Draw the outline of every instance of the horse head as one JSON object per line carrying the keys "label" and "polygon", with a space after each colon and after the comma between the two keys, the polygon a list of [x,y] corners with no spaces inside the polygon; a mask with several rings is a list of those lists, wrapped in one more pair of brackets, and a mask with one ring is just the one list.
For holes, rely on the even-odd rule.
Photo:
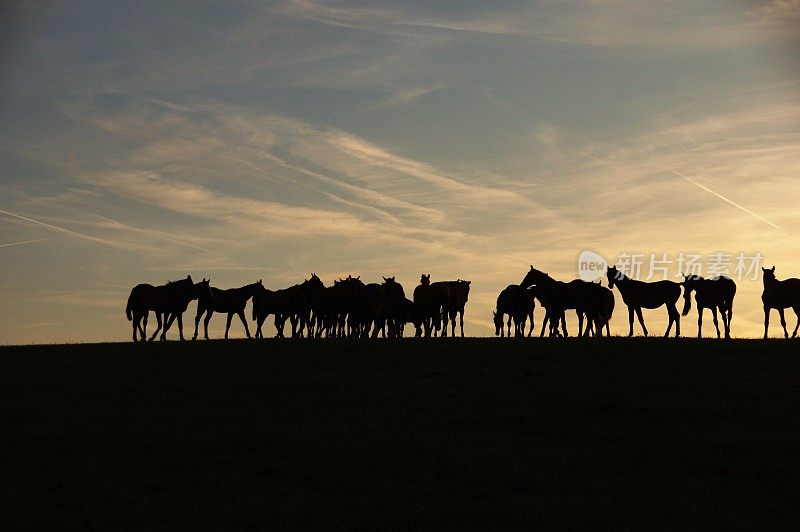
{"label": "horse head", "polygon": [[503,328],[503,318],[502,314],[499,314],[495,311],[493,311],[493,321],[495,325],[495,335],[500,336],[502,332]]}
{"label": "horse head", "polygon": [[420,280],[420,284],[423,286],[429,286],[430,284],[430,274],[422,274]]}
{"label": "horse head", "polygon": [[324,284],[318,276],[314,273],[312,273],[311,278],[304,281],[303,286],[315,290],[321,290],[324,288]]}
{"label": "horse head", "polygon": [[529,271],[528,271],[520,284],[521,287],[525,288],[529,287],[533,285],[541,284],[549,280],[552,280],[547,273],[540,271],[536,269],[531,265]]}
{"label": "horse head", "polygon": [[767,269],[762,267],[763,276],[763,280],[764,284],[771,282],[777,281],[775,274],[775,266],[771,267],[773,268]]}
{"label": "horse head", "polygon": [[206,299],[214,299],[213,293],[210,286],[210,278],[208,279],[203,278],[201,282],[192,285],[195,291],[195,297]]}
{"label": "horse head", "polygon": [[606,273],[609,284],[609,289],[613,289],[614,285],[617,284],[625,278],[623,272],[619,271],[615,265],[611,266],[612,267],[607,267],[607,271]]}

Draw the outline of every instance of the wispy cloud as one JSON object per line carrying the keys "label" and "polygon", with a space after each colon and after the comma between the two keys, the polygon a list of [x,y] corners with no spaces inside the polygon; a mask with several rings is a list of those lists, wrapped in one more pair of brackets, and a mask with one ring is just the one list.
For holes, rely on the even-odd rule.
{"label": "wispy cloud", "polygon": [[0,248],[14,246],[29,244],[44,241],[51,240],[57,237],[44,237],[35,239],[22,241],[7,243],[0,244]]}

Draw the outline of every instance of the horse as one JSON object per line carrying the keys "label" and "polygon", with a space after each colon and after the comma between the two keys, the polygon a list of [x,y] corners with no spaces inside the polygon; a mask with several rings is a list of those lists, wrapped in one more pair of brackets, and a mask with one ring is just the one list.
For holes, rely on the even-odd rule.
{"label": "horse", "polygon": [[457,314],[460,319],[460,329],[461,337],[464,337],[464,318],[465,306],[468,300],[471,281],[459,279],[455,281],[444,281],[448,288],[448,298],[446,307],[443,307],[443,313],[442,317],[443,323],[443,327],[442,336],[447,336],[447,329],[448,317],[451,324],[452,337],[455,337],[456,321]]}
{"label": "horse", "polygon": [[384,285],[376,283],[367,283],[361,293],[361,298],[359,308],[361,318],[360,329],[357,336],[366,338],[370,336],[370,328],[372,331],[371,338],[377,338],[379,332],[383,333],[384,339],[386,336],[385,325],[384,306],[385,294]]}
{"label": "horse", "polygon": [[402,311],[397,323],[397,329],[396,333],[398,337],[403,337],[405,324],[410,323],[415,327],[415,337],[421,337],[423,333],[423,314],[418,304],[406,298],[405,297],[402,306]]}
{"label": "horse", "polygon": [[564,336],[568,336],[565,317],[565,310],[575,309],[578,317],[579,327],[578,335],[582,336],[584,316],[597,307],[596,292],[589,285],[594,284],[577,280],[570,282],[557,281],[546,273],[536,269],[532,265],[520,284],[524,289],[536,285],[536,296],[546,311],[540,336],[544,335],[545,327],[549,326],[550,336],[558,336],[558,325],[561,324],[561,329]]}
{"label": "horse", "polygon": [[254,335],[257,339],[263,338],[262,327],[265,320],[271,314],[275,314],[273,291],[265,288],[260,279],[255,290],[252,299],[252,320],[256,322],[256,329]]}
{"label": "horse", "polygon": [[259,285],[263,287],[262,280],[238,288],[222,289],[211,287],[211,297],[199,297],[195,319],[195,331],[192,340],[197,340],[200,319],[205,313],[204,326],[204,338],[208,341],[208,325],[214,312],[227,313],[227,320],[224,338],[227,339],[233,315],[238,315],[243,324],[247,338],[252,338],[245,317],[244,311],[247,303],[254,295]]}
{"label": "horse", "polygon": [[[177,320],[179,331],[180,339],[184,341],[182,315],[186,311],[191,300],[186,298],[183,304],[172,312],[163,314],[164,327],[162,331],[161,340],[166,340],[166,335],[174,321]],[[206,280],[205,278],[200,282],[195,284],[197,295],[196,299],[203,297],[207,299],[213,298],[210,285],[210,279]]]}
{"label": "horse", "polygon": [[[139,284],[132,289],[126,305],[126,316],[132,323],[134,342],[138,341],[137,331],[141,337],[141,342],[146,340],[146,328],[149,311],[155,311],[158,323],[158,327],[150,339],[151,342],[162,328],[162,315],[166,319],[169,315],[174,313],[178,318],[181,331],[181,339],[183,339],[182,330],[182,314],[186,309],[190,301],[197,298],[200,293],[208,288],[208,281],[204,279],[201,283],[195,284],[189,274],[185,279],[169,282],[165,285],[155,286],[148,284]],[[161,339],[166,340],[165,334],[162,333]]]}
{"label": "horse", "polygon": [[252,319],[257,322],[256,336],[262,338],[261,327],[270,313],[275,315],[276,338],[283,338],[286,318],[290,320],[292,328],[292,337],[303,337],[303,331],[307,329],[309,337],[313,336],[313,326],[311,322],[311,310],[316,305],[318,314],[322,293],[325,288],[323,282],[313,273],[311,277],[302,283],[283,289],[275,290],[268,290],[262,286],[260,288],[256,287],[253,296]]}
{"label": "horse", "polygon": [[317,319],[320,309],[322,293],[325,288],[324,284],[316,273],[312,273],[310,278],[301,283],[300,287],[304,294],[305,306],[302,310],[302,316],[298,316],[300,327],[300,336],[303,337],[303,327],[305,324],[306,333],[309,338],[313,337]]}
{"label": "horse", "polygon": [[496,309],[493,313],[493,319],[495,326],[495,332],[496,336],[504,337],[503,316],[508,315],[508,321],[507,325],[508,331],[507,335],[511,337],[511,325],[513,319],[515,327],[515,336],[524,336],[524,330],[527,319],[530,318],[531,323],[529,333],[533,330],[533,314],[535,305],[533,297],[529,290],[523,288],[519,285],[511,285],[507,286],[498,296],[496,304]]}
{"label": "horse", "polygon": [[594,286],[590,289],[596,290],[597,294],[595,299],[596,305],[587,315],[587,326],[584,332],[585,337],[593,334],[601,338],[603,327],[605,327],[607,336],[610,336],[610,328],[609,323],[615,307],[615,300],[613,291],[600,285],[595,283],[590,283]]}
{"label": "horse", "polygon": [[764,287],[762,297],[765,318],[764,319],[764,338],[768,337],[769,313],[773,308],[778,310],[786,339],[789,336],[787,331],[784,310],[791,307],[797,317],[797,324],[792,334],[792,338],[796,338],[800,321],[800,279],[794,278],[790,278],[782,281],[775,278],[775,265],[770,269],[766,269],[762,267]]}
{"label": "horse", "polygon": [[675,325],[675,337],[680,336],[680,314],[677,309],[676,303],[681,293],[681,284],[668,280],[647,282],[631,279],[614,266],[607,268],[607,276],[610,290],[616,285],[629,312],[629,336],[633,336],[634,311],[637,316],[645,336],[649,336],[644,322],[641,308],[656,309],[663,305],[667,308],[669,323],[664,336],[668,336],[674,322]]}
{"label": "horse", "polygon": [[593,336],[602,337],[604,327],[608,336],[610,336],[610,327],[609,323],[615,307],[615,299],[612,291],[598,283],[590,283],[583,281],[579,281],[583,283],[587,290],[594,290],[597,294],[590,300],[592,304],[582,310],[587,321],[582,336]]}
{"label": "horse", "polygon": [[518,285],[509,285],[500,293],[497,299],[496,310],[493,314],[496,327],[496,335],[503,336],[503,331],[502,322],[504,314],[508,316],[508,336],[510,337],[511,324],[513,319],[515,325],[515,336],[524,336],[524,329],[526,321],[530,319],[529,337],[532,332],[534,326],[533,319],[533,314],[535,306],[535,299],[534,291],[535,287],[525,289]]}
{"label": "horse", "polygon": [[[436,336],[436,332],[440,330],[443,313],[443,309],[447,309],[447,306],[450,299],[450,290],[447,284],[443,282],[430,283],[430,274],[421,274],[420,284],[414,289],[414,302],[418,307],[422,315],[422,323],[426,337]],[[443,332],[442,335],[447,334]]]}
{"label": "horse", "polygon": [[719,276],[709,280],[697,275],[684,275],[684,283],[683,281],[685,303],[682,312],[682,316],[687,316],[691,309],[691,294],[694,290],[698,309],[698,337],[702,337],[702,328],[703,310],[707,308],[711,309],[715,328],[716,328],[717,338],[721,337],[717,316],[718,308],[722,318],[725,338],[730,338],[730,323],[732,316],[732,308],[734,297],[736,293],[736,283],[726,276]]}
{"label": "horse", "polygon": [[388,334],[390,338],[402,336],[402,328],[405,323],[403,320],[403,312],[406,299],[404,290],[402,285],[396,281],[394,276],[392,277],[383,277],[384,303],[383,309],[385,322],[388,327]]}

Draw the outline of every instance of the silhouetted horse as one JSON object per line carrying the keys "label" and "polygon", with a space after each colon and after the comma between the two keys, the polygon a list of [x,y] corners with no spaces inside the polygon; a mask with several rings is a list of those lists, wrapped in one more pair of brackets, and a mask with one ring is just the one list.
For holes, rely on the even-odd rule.
{"label": "silhouetted horse", "polygon": [[381,331],[386,336],[385,329],[384,304],[385,294],[383,285],[376,283],[367,283],[361,293],[361,300],[358,302],[360,321],[357,326],[358,331],[356,336],[365,338],[370,336],[370,330],[372,338],[376,338]]}
{"label": "silhouetted horse", "polygon": [[286,318],[290,320],[292,328],[292,337],[302,337],[304,330],[308,325],[308,335],[313,336],[310,318],[312,304],[321,305],[321,295],[325,287],[322,282],[316,274],[312,274],[311,278],[291,287],[272,291],[263,287],[254,289],[252,319],[257,322],[256,336],[262,338],[261,327],[269,314],[275,314],[276,337],[283,338]]}
{"label": "silhouetted horse", "polygon": [[702,328],[703,310],[707,308],[712,310],[713,322],[716,329],[717,337],[720,338],[720,330],[718,325],[717,310],[719,309],[722,318],[725,338],[730,338],[730,323],[732,316],[732,308],[734,297],[736,293],[736,285],[734,281],[724,276],[719,276],[709,280],[697,275],[684,276],[684,297],[685,301],[682,316],[687,316],[691,309],[691,294],[694,290],[698,309],[698,337],[702,337]]}
{"label": "silhouetted horse", "polygon": [[642,308],[653,309],[665,305],[668,311],[669,323],[664,336],[668,336],[674,322],[676,328],[675,333],[676,337],[680,336],[680,315],[676,307],[676,303],[681,293],[681,284],[667,280],[647,282],[631,279],[626,276],[614,266],[607,268],[607,276],[611,290],[616,285],[629,312],[629,336],[633,336],[634,311],[637,316],[645,337],[649,334],[645,326],[642,313]]}
{"label": "silhouetted horse", "polygon": [[400,283],[396,282],[395,277],[383,277],[384,283],[383,282],[384,298],[383,305],[384,319],[388,329],[388,337],[395,337],[402,336],[402,329],[405,323],[404,316],[404,310],[406,299],[403,287]]}
{"label": "silhouetted horse", "polygon": [[303,325],[305,325],[306,333],[309,338],[314,337],[314,331],[317,319],[317,315],[320,313],[320,309],[322,293],[325,288],[324,284],[316,273],[312,273],[310,278],[304,281],[300,286],[304,294],[305,306],[297,318],[300,325],[300,336],[303,337]]}
{"label": "silhouetted horse", "polygon": [[452,336],[455,337],[456,319],[457,314],[460,318],[460,329],[461,337],[464,337],[464,318],[465,306],[468,300],[471,281],[459,280],[453,281],[444,281],[448,288],[448,298],[447,303],[443,308],[443,316],[442,314],[443,325],[442,336],[447,336],[447,329],[448,317],[451,324]]}
{"label": "silhouetted horse", "polygon": [[[166,340],[166,335],[174,321],[177,319],[180,339],[184,341],[182,315],[186,311],[191,300],[186,300],[184,305],[172,312],[163,314],[164,329],[162,329],[161,340]],[[201,297],[208,299],[213,297],[210,285],[210,279],[206,280],[205,278],[200,282],[194,284],[198,295],[197,300]]]}
{"label": "silhouetted horse", "polygon": [[[158,323],[158,327],[150,339],[152,341],[162,327],[162,315],[165,323],[170,314],[175,313],[179,320],[179,327],[181,331],[181,339],[183,339],[181,315],[186,309],[190,301],[197,298],[201,291],[208,289],[208,281],[204,280],[195,286],[190,275],[186,279],[170,282],[164,285],[156,286],[148,284],[140,284],[133,288],[127,302],[126,313],[128,320],[132,322],[134,342],[138,341],[137,332],[141,335],[141,341],[146,340],[146,328],[149,311],[155,311]],[[161,340],[166,339],[165,334],[162,333]]]}
{"label": "silhouetted horse", "polygon": [[421,276],[420,284],[414,289],[414,301],[422,315],[422,322],[426,337],[436,336],[436,331],[440,330],[444,313],[444,309],[446,309],[450,299],[450,291],[448,285],[443,282],[430,283],[430,274]]}
{"label": "silhouetted horse", "polygon": [[531,265],[530,269],[525,276],[520,284],[524,289],[536,285],[536,297],[545,309],[545,315],[540,336],[544,335],[545,328],[549,325],[550,336],[558,336],[558,326],[560,322],[563,335],[568,336],[565,317],[565,311],[569,309],[575,309],[578,316],[579,326],[579,337],[582,333],[584,317],[590,309],[596,306],[595,298],[597,293],[584,285],[593,284],[580,281],[567,283],[555,280],[546,273],[536,269]]}
{"label": "silhouetted horse", "polygon": [[615,300],[613,292],[609,289],[595,283],[591,283],[593,286],[589,288],[597,293],[593,300],[594,306],[589,308],[586,316],[587,320],[587,325],[584,332],[585,337],[593,334],[598,337],[602,336],[602,330],[605,326],[607,336],[610,336],[610,328],[609,323],[615,307]]}
{"label": "silhouetted horse", "polygon": [[237,288],[223,289],[211,287],[211,297],[205,297],[201,295],[198,299],[197,310],[195,320],[195,330],[193,340],[197,339],[200,319],[205,312],[204,327],[204,338],[208,340],[208,325],[214,312],[227,313],[227,319],[224,337],[227,339],[233,315],[239,316],[244,326],[247,337],[251,338],[244,311],[247,303],[255,293],[259,285],[263,287],[261,279],[257,282]]}
{"label": "silhouetted horse", "polygon": [[791,278],[781,281],[775,277],[775,265],[770,269],[766,269],[762,267],[764,288],[762,295],[762,299],[764,311],[764,338],[768,337],[769,313],[773,308],[778,310],[785,336],[788,338],[788,333],[784,313],[785,308],[792,308],[797,317],[797,324],[792,335],[793,338],[796,337],[800,323],[800,279],[795,278]]}
{"label": "silhouetted horse", "polygon": [[495,334],[502,337],[504,336],[504,328],[503,319],[504,315],[508,316],[507,326],[508,330],[507,335],[511,337],[511,325],[513,320],[515,329],[515,336],[524,336],[525,323],[529,318],[531,323],[529,333],[533,330],[533,316],[535,304],[531,291],[520,286],[511,284],[504,288],[498,296],[496,304],[496,309],[493,313],[493,319],[496,329]]}
{"label": "silhouetted horse", "polygon": [[252,299],[252,320],[256,322],[256,328],[254,336],[258,339],[263,338],[262,326],[267,317],[271,314],[275,314],[277,319],[277,314],[274,303],[274,291],[266,289],[260,279],[258,285],[255,290]]}
{"label": "silhouetted horse", "polygon": [[397,325],[397,335],[402,338],[404,334],[404,327],[406,323],[411,323],[415,329],[415,337],[421,337],[423,333],[423,314],[419,306],[419,305],[408,299],[404,299],[402,313]]}

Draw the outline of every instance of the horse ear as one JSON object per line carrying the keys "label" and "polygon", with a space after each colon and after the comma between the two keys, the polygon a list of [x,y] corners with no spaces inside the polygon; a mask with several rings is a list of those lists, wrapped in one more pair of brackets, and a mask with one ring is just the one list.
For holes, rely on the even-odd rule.
{"label": "horse ear", "polygon": [[771,267],[771,272],[773,272],[774,274],[775,270],[775,266],[773,265],[772,269]]}
{"label": "horse ear", "polygon": [[495,319],[497,315],[496,311],[493,311],[493,316]]}

